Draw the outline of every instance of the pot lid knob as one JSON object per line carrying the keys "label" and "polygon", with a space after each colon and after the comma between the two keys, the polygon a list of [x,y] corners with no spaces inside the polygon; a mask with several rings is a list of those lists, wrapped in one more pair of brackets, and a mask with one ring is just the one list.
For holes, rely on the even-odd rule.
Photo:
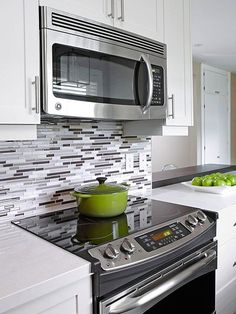
{"label": "pot lid knob", "polygon": [[104,184],[107,179],[106,177],[97,177],[96,179],[99,183],[99,185],[102,184]]}

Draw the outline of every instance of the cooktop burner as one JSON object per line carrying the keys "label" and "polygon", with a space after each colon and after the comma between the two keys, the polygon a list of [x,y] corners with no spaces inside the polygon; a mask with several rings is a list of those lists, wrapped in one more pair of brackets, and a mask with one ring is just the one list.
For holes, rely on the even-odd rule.
{"label": "cooktop burner", "polygon": [[11,222],[14,224],[74,254],[78,255],[83,251],[87,249],[116,239],[138,231],[170,220],[192,212],[195,210],[185,206],[167,203],[136,196],[129,196],[127,208],[124,214],[111,218],[92,218],[79,215],[77,208],[72,208],[26,218]]}

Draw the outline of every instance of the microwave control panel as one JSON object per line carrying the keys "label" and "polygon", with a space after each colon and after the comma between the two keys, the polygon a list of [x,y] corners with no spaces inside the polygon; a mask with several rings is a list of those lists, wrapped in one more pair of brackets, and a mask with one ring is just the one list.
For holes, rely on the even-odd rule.
{"label": "microwave control panel", "polygon": [[164,103],[164,79],[163,68],[159,66],[152,65],[153,81],[153,94],[152,101],[151,105],[162,106]]}

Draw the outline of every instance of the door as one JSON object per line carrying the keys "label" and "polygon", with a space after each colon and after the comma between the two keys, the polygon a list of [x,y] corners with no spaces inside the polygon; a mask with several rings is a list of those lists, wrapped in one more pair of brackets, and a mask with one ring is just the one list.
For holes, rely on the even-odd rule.
{"label": "door", "polygon": [[190,19],[190,0],[164,0],[164,41],[167,45],[167,87],[169,100],[167,114],[166,125],[171,126],[187,126],[192,124],[192,64],[191,43],[190,28],[191,30]]}
{"label": "door", "polygon": [[221,71],[217,72],[217,69],[208,68],[203,71],[203,163],[230,164],[230,122],[229,109],[228,88],[229,80],[227,72]]}
{"label": "door", "polygon": [[113,25],[114,15],[114,9],[112,6],[112,0],[69,0],[39,0],[39,4],[42,6],[46,6],[72,14],[90,19],[99,22],[108,24]]}
{"label": "door", "polygon": [[0,91],[1,95],[0,110],[0,124],[40,124],[39,101],[39,36],[38,13],[38,0],[10,0],[8,1],[2,1],[0,5],[0,29],[1,39],[0,62]]}
{"label": "door", "polygon": [[133,32],[150,38],[154,40],[163,41],[163,0],[148,0],[148,4],[146,0],[115,0],[115,26],[131,32]]}

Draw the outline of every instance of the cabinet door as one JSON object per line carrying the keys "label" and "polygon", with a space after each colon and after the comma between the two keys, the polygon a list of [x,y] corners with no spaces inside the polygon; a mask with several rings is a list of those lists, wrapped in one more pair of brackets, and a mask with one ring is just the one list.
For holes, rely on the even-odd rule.
{"label": "cabinet door", "polygon": [[152,38],[154,40],[163,41],[163,0],[148,0],[148,4],[146,0],[115,0],[115,26],[126,30],[132,32],[148,37]]}
{"label": "cabinet door", "polygon": [[39,0],[40,6],[46,6],[72,14],[73,14],[93,20],[99,22],[113,25],[114,17],[114,0],[59,0],[61,1],[55,0]]}
{"label": "cabinet door", "polygon": [[[7,1],[2,1],[0,5],[0,30],[1,38],[0,61],[0,92],[1,96],[0,107],[0,124],[38,124],[40,121],[39,106],[39,85],[34,83],[37,76],[36,80],[39,84],[39,36],[38,13],[38,0],[9,0]],[[37,103],[37,111],[36,108],[36,101]]]}
{"label": "cabinet door", "polygon": [[190,21],[190,0],[164,0],[164,41],[167,45],[167,80],[168,98],[169,96],[166,125],[179,126],[186,126],[192,124],[192,60],[191,46],[190,29],[191,28]]}

